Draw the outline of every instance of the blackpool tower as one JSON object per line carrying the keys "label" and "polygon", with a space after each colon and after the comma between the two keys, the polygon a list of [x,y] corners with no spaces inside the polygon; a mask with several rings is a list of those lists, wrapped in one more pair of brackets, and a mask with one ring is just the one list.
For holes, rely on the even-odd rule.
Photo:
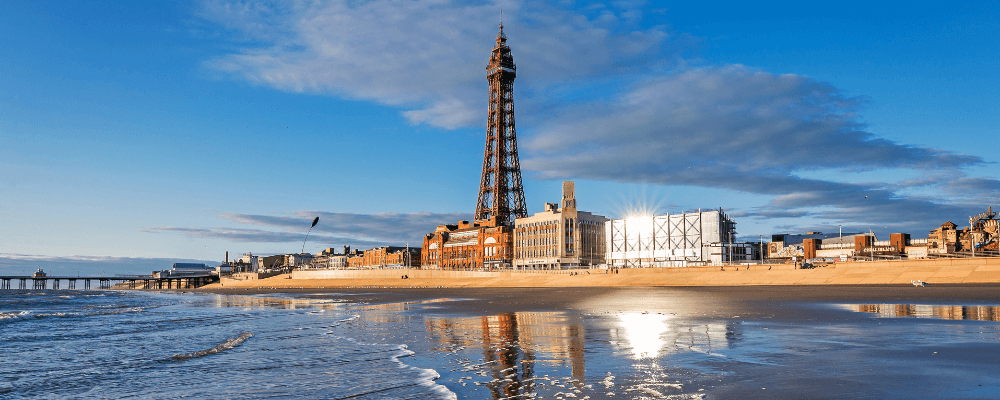
{"label": "blackpool tower", "polygon": [[481,181],[475,216],[476,221],[495,220],[495,224],[512,226],[515,218],[523,218],[527,216],[518,156],[512,93],[512,87],[516,74],[516,69],[501,23],[487,70],[489,85],[489,106],[487,135]]}

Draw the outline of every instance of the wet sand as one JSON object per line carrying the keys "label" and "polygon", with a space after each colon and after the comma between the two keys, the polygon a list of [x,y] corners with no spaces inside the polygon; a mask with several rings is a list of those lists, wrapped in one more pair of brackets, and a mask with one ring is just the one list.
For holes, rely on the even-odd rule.
{"label": "wet sand", "polygon": [[[535,391],[547,398],[574,385],[592,399],[641,398],[730,399],[763,398],[996,398],[1000,393],[998,377],[982,373],[1000,360],[999,324],[993,319],[966,318],[966,309],[985,304],[997,318],[1000,285],[936,285],[918,288],[911,285],[822,285],[814,286],[475,288],[239,288],[198,290],[209,293],[272,295],[335,300],[362,317],[356,321],[358,332],[378,335],[389,343],[406,343],[416,353],[406,363],[439,371],[442,383],[464,398],[507,398],[511,395]],[[906,309],[914,304],[943,306],[960,312],[941,318],[888,318],[871,310]],[[541,379],[550,375],[567,385],[541,387]],[[608,376],[615,376],[615,385],[606,388],[600,384]],[[518,377],[505,379],[510,370],[519,371]]]}
{"label": "wet sand", "polygon": [[[813,286],[788,286],[674,287],[665,288],[651,287],[620,288],[616,287],[502,288],[271,288],[262,287],[244,288],[207,287],[193,291],[221,294],[329,294],[347,302],[377,304],[421,301],[444,298],[461,300],[441,303],[442,311],[488,314],[516,311],[531,311],[572,308],[597,301],[618,311],[683,312],[685,304],[677,304],[675,300],[698,298],[698,304],[688,305],[700,313],[707,309],[723,313],[742,313],[748,315],[772,315],[792,318],[799,317],[800,308],[786,306],[795,303],[883,303],[968,304],[993,303],[1000,300],[1000,285],[935,285],[924,287],[908,285],[817,285]],[[820,316],[812,313],[811,318]]]}

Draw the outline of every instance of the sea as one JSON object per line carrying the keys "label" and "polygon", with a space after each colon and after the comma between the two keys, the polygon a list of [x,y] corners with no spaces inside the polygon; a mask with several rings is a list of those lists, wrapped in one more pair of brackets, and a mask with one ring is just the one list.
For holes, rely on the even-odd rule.
{"label": "sea", "polygon": [[[996,304],[860,304],[806,303],[698,309],[700,294],[651,289],[640,293],[646,301],[635,301],[637,293],[623,291],[567,307],[510,309],[495,304],[488,307],[462,307],[476,298],[425,298],[403,301],[373,301],[379,294],[351,293],[233,295],[100,290],[0,290],[0,398],[152,398],[463,399],[621,399],[814,398],[1000,398],[1000,306]],[[683,305],[683,309],[654,304],[661,300]],[[616,307],[624,297],[632,300],[632,307]]]}

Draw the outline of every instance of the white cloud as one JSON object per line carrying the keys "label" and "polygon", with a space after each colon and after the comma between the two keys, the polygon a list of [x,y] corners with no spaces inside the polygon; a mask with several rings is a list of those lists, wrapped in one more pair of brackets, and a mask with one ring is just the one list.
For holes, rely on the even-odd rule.
{"label": "white cloud", "polygon": [[[917,226],[934,227],[935,221],[962,215],[979,206],[973,200],[997,191],[998,181],[984,178],[966,178],[963,168],[985,163],[978,157],[892,142],[866,131],[856,114],[864,99],[846,97],[833,86],[800,75],[779,75],[736,65],[688,70],[671,75],[648,78],[616,98],[597,102],[552,117],[522,149],[522,166],[543,179],[583,179],[717,188],[775,196],[767,204],[746,214],[760,218],[810,217],[833,222],[862,222],[911,228]],[[802,178],[801,173],[817,170],[854,172],[901,170],[916,171],[922,178],[892,184],[893,173],[884,174],[885,182],[851,183],[827,179]],[[921,187],[953,194],[934,198],[903,194],[905,188]],[[967,189],[981,195],[960,197],[953,195]]]}
{"label": "white cloud", "polygon": [[[541,3],[472,4],[437,0],[385,0],[362,2],[341,1],[297,3],[293,6],[267,3],[215,1],[206,3],[201,15],[236,33],[238,38],[255,40],[254,44],[245,44],[235,53],[210,61],[209,66],[249,81],[284,91],[322,93],[404,107],[409,121],[448,128],[485,124],[485,67],[496,35],[499,7],[507,10],[505,26],[516,62],[529,67],[518,69],[527,85],[542,87],[563,81],[574,81],[615,71],[628,70],[660,60],[669,36],[662,27],[639,29],[627,24],[618,24],[612,9],[588,17],[574,11]],[[630,14],[634,21],[637,10],[630,8],[617,11]]]}

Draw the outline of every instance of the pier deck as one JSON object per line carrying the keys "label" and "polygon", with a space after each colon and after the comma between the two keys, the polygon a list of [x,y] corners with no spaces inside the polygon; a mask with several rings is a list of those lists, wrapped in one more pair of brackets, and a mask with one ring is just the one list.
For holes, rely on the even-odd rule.
{"label": "pier deck", "polygon": [[196,288],[219,280],[216,276],[183,276],[159,278],[148,276],[116,276],[112,277],[104,276],[71,277],[67,276],[0,276],[0,290],[62,290],[62,282],[65,281],[67,290],[76,290],[78,281],[83,281],[83,290],[89,290],[93,288],[93,283],[97,283],[97,289],[109,289],[118,284],[124,284],[122,288],[135,289],[173,289]]}

